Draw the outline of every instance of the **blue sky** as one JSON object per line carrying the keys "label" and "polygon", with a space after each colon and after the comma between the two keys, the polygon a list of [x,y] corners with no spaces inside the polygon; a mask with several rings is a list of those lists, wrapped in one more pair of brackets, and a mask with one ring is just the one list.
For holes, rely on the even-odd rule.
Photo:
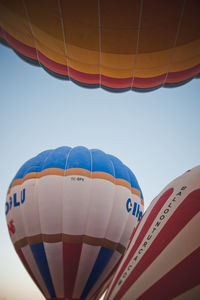
{"label": "blue sky", "polygon": [[7,230],[4,211],[6,193],[10,182],[21,165],[27,160],[44,150],[64,145],[73,146],[81,145],[91,148],[98,148],[119,158],[132,169],[138,180],[144,195],[146,209],[152,199],[173,179],[189,169],[199,164],[200,140],[200,80],[195,79],[182,87],[170,89],[164,88],[148,93],[127,92],[118,94],[107,92],[101,89],[84,89],[71,82],[56,79],[47,74],[43,69],[26,64],[10,49],[0,45],[0,79],[1,85],[0,108],[0,122],[1,126],[0,135],[1,144],[0,153],[1,160],[0,219],[1,242],[0,279],[0,300],[34,300],[43,298],[25,271],[12,246]]}

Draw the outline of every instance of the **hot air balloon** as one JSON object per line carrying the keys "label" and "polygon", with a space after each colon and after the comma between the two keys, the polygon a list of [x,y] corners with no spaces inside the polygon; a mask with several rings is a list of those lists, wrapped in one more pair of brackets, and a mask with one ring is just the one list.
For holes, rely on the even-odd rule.
{"label": "hot air balloon", "polygon": [[133,236],[130,245],[127,250],[115,275],[107,293],[104,299],[115,300],[135,300],[160,299],[164,300],[169,299],[200,299],[200,237],[199,233],[200,221],[200,165],[185,173],[167,185],[164,189],[152,202],[146,211]]}
{"label": "hot air balloon", "polygon": [[177,86],[185,83],[200,73],[200,20],[199,16],[200,10],[200,2],[196,0],[175,0],[171,1],[137,0],[126,0],[122,1],[110,0],[87,0],[83,1],[51,0],[0,0],[0,37],[3,43],[7,43],[11,47],[22,57],[31,63],[40,65],[48,72],[57,77],[71,80],[83,86],[90,87],[100,87],[113,91],[123,91],[132,89],[138,91],[148,91],[162,86],[169,87]]}
{"label": "hot air balloon", "polygon": [[80,146],[75,148],[65,147],[45,151],[28,161],[21,167],[12,181],[8,190],[6,202],[6,215],[9,233],[16,251],[25,267],[43,294],[46,299],[89,299],[96,291],[109,277],[124,252],[134,228],[142,216],[143,208],[143,198],[141,190],[135,177],[131,170],[115,157],[96,149],[90,150],[84,147]]}

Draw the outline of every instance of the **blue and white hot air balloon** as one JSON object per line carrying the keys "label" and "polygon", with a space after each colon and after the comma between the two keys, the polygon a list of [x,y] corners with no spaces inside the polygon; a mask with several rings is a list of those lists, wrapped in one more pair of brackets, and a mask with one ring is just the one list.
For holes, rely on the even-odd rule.
{"label": "blue and white hot air balloon", "polygon": [[100,287],[105,286],[126,248],[133,230],[142,216],[143,210],[143,198],[141,190],[135,177],[131,170],[115,157],[96,149],[90,150],[81,146],[73,148],[67,147],[61,147],[54,150],[48,150],[27,161],[19,170],[12,181],[8,190],[6,202],[6,215],[9,232],[14,246],[25,267],[47,300],[48,299],[90,299]]}

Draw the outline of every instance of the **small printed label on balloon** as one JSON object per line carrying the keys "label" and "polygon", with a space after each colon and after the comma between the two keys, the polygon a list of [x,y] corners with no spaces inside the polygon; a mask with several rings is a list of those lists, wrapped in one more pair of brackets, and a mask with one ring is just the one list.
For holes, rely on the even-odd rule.
{"label": "small printed label on balloon", "polygon": [[71,181],[75,181],[73,182],[77,181],[80,182],[84,182],[84,178],[82,177],[73,177],[75,176],[71,177]]}

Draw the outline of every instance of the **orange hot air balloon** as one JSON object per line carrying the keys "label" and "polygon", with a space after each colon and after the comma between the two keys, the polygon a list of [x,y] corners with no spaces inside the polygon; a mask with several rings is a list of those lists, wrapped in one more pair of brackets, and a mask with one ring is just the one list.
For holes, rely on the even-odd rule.
{"label": "orange hot air balloon", "polygon": [[100,87],[113,91],[123,91],[131,89],[138,91],[148,91],[162,86],[167,87],[177,86],[185,83],[200,73],[200,0],[175,0],[171,1],[137,0],[126,0],[122,1],[116,0],[88,0],[82,1],[56,0],[0,0],[0,37],[2,41],[12,47],[21,57],[30,62],[40,65],[48,72],[57,77],[71,80],[83,86],[92,87]]}

